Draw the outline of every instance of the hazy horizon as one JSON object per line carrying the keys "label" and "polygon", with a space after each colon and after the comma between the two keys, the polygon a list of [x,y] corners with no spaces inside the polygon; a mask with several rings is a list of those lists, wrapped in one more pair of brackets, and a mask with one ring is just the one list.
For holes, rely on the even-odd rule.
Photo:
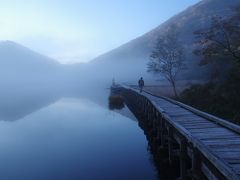
{"label": "hazy horizon", "polygon": [[25,3],[14,0],[1,2],[0,13],[0,23],[3,28],[0,31],[0,40],[3,41],[7,40],[16,42],[39,53],[55,59],[62,63],[70,63],[87,62],[102,54],[107,52],[125,43],[142,35],[156,27],[176,14],[199,1],[200,0],[184,0],[180,3],[177,3],[177,0],[172,0],[167,2],[154,0],[150,2],[146,1],[138,2],[137,0],[129,2],[125,0],[120,2],[105,0],[100,2],[80,0],[80,1],[73,0],[69,1],[53,1],[49,2],[45,0],[40,2],[36,2],[31,0],[24,0]]}

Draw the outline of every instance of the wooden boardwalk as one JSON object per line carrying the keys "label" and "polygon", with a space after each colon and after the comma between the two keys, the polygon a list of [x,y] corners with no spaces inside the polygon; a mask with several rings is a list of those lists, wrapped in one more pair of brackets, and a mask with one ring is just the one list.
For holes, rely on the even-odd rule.
{"label": "wooden boardwalk", "polygon": [[[160,148],[167,148],[169,161],[171,162],[176,154],[178,154],[180,165],[180,175],[181,179],[185,179],[189,177],[195,179],[232,179],[230,180],[240,179],[240,127],[224,120],[200,111],[179,102],[163,97],[155,96],[148,92],[144,91],[141,93],[136,89],[124,85],[111,87],[119,92],[127,102],[127,104],[132,106],[137,113],[142,114],[146,117],[145,119],[149,124],[152,129],[153,135],[155,139],[158,143]],[[191,169],[186,165],[188,160],[191,165]]]}

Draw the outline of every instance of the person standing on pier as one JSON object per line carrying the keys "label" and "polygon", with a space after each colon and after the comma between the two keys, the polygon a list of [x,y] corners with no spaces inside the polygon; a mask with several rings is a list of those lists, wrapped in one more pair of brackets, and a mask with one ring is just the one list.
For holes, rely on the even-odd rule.
{"label": "person standing on pier", "polygon": [[138,82],[138,85],[140,89],[140,91],[141,93],[144,86],[144,81],[142,77],[141,77]]}

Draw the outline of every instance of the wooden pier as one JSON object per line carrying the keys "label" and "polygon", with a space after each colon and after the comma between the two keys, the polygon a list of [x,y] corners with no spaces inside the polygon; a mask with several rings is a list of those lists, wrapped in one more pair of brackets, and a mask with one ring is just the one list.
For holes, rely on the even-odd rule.
{"label": "wooden pier", "polygon": [[180,179],[226,179],[235,180],[240,179],[240,127],[236,125],[224,120],[203,112],[181,103],[167,98],[166,97],[156,96],[148,92],[144,91],[140,94],[139,90],[125,85],[112,86],[112,90],[119,93],[125,100],[125,102],[129,108],[136,116],[140,120],[147,124],[148,128],[148,138],[151,138],[151,141],[155,143],[155,147],[156,151],[167,150],[168,161],[171,165],[178,158]]}

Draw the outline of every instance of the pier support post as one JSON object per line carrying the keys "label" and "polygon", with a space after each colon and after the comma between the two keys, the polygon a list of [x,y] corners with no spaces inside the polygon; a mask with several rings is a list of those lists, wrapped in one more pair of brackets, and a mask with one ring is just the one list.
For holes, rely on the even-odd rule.
{"label": "pier support post", "polygon": [[192,168],[191,172],[192,176],[192,179],[198,179],[200,180],[201,178],[201,176],[203,176],[201,172],[200,174],[201,164],[200,154],[197,148],[193,147],[192,152]]}
{"label": "pier support post", "polygon": [[160,123],[160,136],[161,148],[163,149],[165,144],[164,133],[164,120],[162,115],[161,114]]}
{"label": "pier support post", "polygon": [[186,159],[187,157],[187,144],[186,140],[181,140],[180,147],[180,179],[182,180],[186,179],[187,175]]}
{"label": "pier support post", "polygon": [[144,98],[142,99],[143,107],[143,113],[142,116],[144,120],[146,117],[146,110],[147,108],[146,103],[146,99]]}
{"label": "pier support post", "polygon": [[172,164],[173,162],[173,131],[171,127],[168,127],[168,149],[169,163]]}

